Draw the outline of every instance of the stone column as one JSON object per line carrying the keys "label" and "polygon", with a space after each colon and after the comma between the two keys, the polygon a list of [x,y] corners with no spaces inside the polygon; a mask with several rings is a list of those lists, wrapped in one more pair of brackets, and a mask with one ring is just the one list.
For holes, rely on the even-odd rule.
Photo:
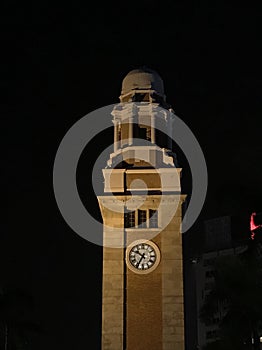
{"label": "stone column", "polygon": [[128,133],[129,131],[128,138],[128,144],[131,145],[133,144],[133,122],[134,118],[132,114],[129,118],[129,128]]}
{"label": "stone column", "polygon": [[116,120],[113,120],[114,128],[114,152],[116,152],[118,148],[118,124]]}
{"label": "stone column", "polygon": [[168,134],[169,138],[168,143],[168,147],[171,151],[172,149],[172,126],[171,113],[169,113],[168,116],[167,124],[168,130]]}
{"label": "stone column", "polygon": [[151,143],[155,144],[155,115],[152,111],[151,118]]}

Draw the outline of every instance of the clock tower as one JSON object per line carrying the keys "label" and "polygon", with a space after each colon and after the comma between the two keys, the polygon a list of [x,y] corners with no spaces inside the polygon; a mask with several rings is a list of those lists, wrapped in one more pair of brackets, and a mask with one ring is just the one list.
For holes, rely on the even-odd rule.
{"label": "clock tower", "polygon": [[104,195],[98,197],[104,227],[103,234],[102,344],[102,350],[184,350],[184,344],[183,270],[182,265],[182,243],[181,230],[182,204],[185,198],[181,193],[180,179],[181,169],[177,166],[176,155],[172,151],[172,127],[175,116],[170,106],[166,103],[162,79],[156,72],[146,68],[132,70],[123,80],[119,104],[115,106],[112,112],[114,131],[114,149],[103,172],[104,180]]}

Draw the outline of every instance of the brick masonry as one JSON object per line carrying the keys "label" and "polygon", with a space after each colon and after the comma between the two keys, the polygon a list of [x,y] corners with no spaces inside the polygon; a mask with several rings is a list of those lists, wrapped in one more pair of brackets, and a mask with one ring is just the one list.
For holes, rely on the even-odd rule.
{"label": "brick masonry", "polygon": [[[134,349],[141,350],[147,348],[154,350],[184,350],[184,320],[183,287],[182,251],[181,222],[181,207],[184,197],[173,195],[163,195],[164,203],[159,210],[159,221],[164,229],[154,237],[147,230],[139,229],[124,229],[124,221],[123,208],[130,199],[129,195],[116,197],[106,196],[99,197],[99,202],[104,222],[104,242],[109,243],[118,243],[122,246],[125,235],[128,244],[138,239],[151,239],[159,248],[161,252],[161,259],[157,268],[150,273],[143,275],[135,273],[125,265],[125,248],[116,248],[104,247],[103,254],[102,333],[102,350]],[[160,204],[160,196],[147,196],[147,198],[139,209],[157,209]],[[118,206],[118,213],[108,208],[108,202],[112,203],[119,203],[114,205]],[[170,220],[171,204],[178,206],[175,215]],[[168,225],[164,228],[164,223],[170,221]],[[118,231],[114,236],[114,229]],[[126,286],[126,294],[124,289]]]}

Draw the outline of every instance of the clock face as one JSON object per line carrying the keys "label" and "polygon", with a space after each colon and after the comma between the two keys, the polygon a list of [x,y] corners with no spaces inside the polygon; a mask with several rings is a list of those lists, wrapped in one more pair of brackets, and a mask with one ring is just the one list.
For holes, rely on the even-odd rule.
{"label": "clock face", "polygon": [[157,266],[160,260],[160,252],[158,247],[153,242],[145,241],[137,241],[132,243],[127,249],[126,255],[126,259],[128,267],[133,271],[139,273],[148,273],[154,270]]}

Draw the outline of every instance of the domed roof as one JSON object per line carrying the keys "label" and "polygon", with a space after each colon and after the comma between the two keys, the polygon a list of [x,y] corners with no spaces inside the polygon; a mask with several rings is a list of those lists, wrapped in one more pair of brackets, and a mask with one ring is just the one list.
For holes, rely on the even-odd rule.
{"label": "domed roof", "polygon": [[153,90],[157,93],[162,96],[164,96],[164,88],[163,81],[157,72],[146,67],[142,67],[144,68],[135,69],[129,72],[123,80],[122,84],[122,88],[121,95],[125,95],[133,90]]}

